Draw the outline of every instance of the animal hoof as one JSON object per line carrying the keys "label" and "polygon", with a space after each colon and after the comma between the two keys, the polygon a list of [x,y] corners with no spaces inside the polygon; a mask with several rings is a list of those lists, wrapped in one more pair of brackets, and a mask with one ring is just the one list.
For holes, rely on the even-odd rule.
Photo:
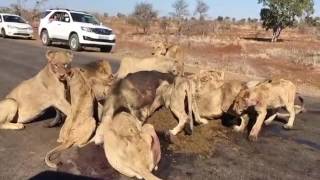
{"label": "animal hoof", "polygon": [[233,127],[233,131],[238,132],[242,132],[242,131],[240,126],[234,125]]}
{"label": "animal hoof", "polygon": [[283,124],[283,128],[287,130],[288,130],[292,129],[292,125],[285,124],[284,126]]}
{"label": "animal hoof", "polygon": [[201,123],[204,124],[208,124],[209,122],[209,121],[205,119],[201,119]]}
{"label": "animal hoof", "polygon": [[268,126],[269,125],[273,122],[265,121],[264,124]]}
{"label": "animal hoof", "polygon": [[19,129],[24,129],[26,127],[22,124],[18,123],[17,122],[16,127],[19,131]]}
{"label": "animal hoof", "polygon": [[258,140],[258,137],[255,135],[249,135],[248,139],[250,139],[248,140],[254,142]]}
{"label": "animal hoof", "polygon": [[192,130],[190,126],[185,126],[184,130],[187,136],[188,135],[192,135],[193,131],[193,128]]}

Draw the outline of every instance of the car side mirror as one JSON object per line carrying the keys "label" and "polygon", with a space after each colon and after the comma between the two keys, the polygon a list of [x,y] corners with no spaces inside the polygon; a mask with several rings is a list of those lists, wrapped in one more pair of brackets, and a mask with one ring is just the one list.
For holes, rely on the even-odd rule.
{"label": "car side mirror", "polygon": [[70,22],[70,18],[66,17],[65,20],[65,22]]}

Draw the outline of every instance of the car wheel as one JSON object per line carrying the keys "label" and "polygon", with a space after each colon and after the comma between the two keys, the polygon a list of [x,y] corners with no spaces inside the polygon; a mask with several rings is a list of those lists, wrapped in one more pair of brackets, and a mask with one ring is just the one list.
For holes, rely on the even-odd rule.
{"label": "car wheel", "polygon": [[41,33],[41,40],[43,44],[43,45],[48,46],[52,45],[51,44],[51,41],[48,34],[47,30],[43,30]]}
{"label": "car wheel", "polygon": [[111,52],[112,48],[112,46],[103,46],[105,47],[100,47],[100,51],[103,52]]}
{"label": "car wheel", "polygon": [[79,38],[77,34],[72,34],[69,39],[69,45],[71,50],[76,51],[77,51],[81,50],[81,46],[79,42]]}
{"label": "car wheel", "polygon": [[2,38],[6,38],[6,36],[7,38],[6,33],[4,29],[3,30],[2,28],[1,33]]}

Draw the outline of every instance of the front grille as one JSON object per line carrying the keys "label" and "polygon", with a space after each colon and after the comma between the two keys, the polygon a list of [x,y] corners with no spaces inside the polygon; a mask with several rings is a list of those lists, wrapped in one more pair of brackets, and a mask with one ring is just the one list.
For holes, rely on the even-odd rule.
{"label": "front grille", "polygon": [[112,34],[112,31],[107,29],[97,28],[93,28],[93,32],[97,34],[104,35],[108,35]]}
{"label": "front grille", "polygon": [[18,28],[18,30],[28,30],[28,28]]}
{"label": "front grille", "polygon": [[24,33],[14,33],[14,35],[25,36],[30,36],[30,34]]}
{"label": "front grille", "polygon": [[114,43],[117,41],[115,39],[111,40],[101,39],[96,39],[85,36],[83,36],[84,41],[85,40],[99,42]]}

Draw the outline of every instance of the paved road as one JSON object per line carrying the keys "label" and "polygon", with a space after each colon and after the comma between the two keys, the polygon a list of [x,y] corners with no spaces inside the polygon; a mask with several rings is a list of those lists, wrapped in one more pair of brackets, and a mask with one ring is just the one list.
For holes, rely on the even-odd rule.
{"label": "paved road", "polygon": [[[179,153],[167,148],[168,144],[162,143],[163,154],[157,175],[164,179],[247,179],[286,179],[290,180],[313,179],[320,179],[320,108],[320,100],[306,97],[306,104],[310,111],[297,117],[294,130],[290,131],[283,130],[279,121],[263,129],[258,142],[252,143],[247,141],[244,134],[237,134],[224,127],[226,138],[215,144],[211,154],[205,156],[194,153]],[[25,130],[17,131],[0,131],[0,180],[18,180],[31,178],[36,179],[70,179],[71,177],[66,174],[61,175],[49,170],[43,161],[46,152],[55,146],[59,128],[48,129],[43,127],[44,121],[28,124]],[[37,73],[46,62],[44,54],[46,49],[13,39],[6,40],[0,39],[0,97],[4,96],[21,81]],[[58,171],[82,175],[79,179],[91,179],[82,176],[86,176],[105,179],[127,179],[113,170],[107,164],[102,147],[90,145],[82,149],[73,149],[62,154],[64,164]],[[90,53],[76,53],[74,63],[80,65],[98,59],[92,56],[85,56]],[[154,118],[158,121],[165,119],[173,119],[166,110],[157,113]],[[196,148],[209,144],[219,137],[213,136],[205,140],[205,144],[196,143]],[[54,114],[49,112],[41,119],[50,119]],[[204,127],[197,127],[194,136]],[[219,120],[211,123],[217,123],[221,124]],[[114,68],[118,65],[113,62]]]}

